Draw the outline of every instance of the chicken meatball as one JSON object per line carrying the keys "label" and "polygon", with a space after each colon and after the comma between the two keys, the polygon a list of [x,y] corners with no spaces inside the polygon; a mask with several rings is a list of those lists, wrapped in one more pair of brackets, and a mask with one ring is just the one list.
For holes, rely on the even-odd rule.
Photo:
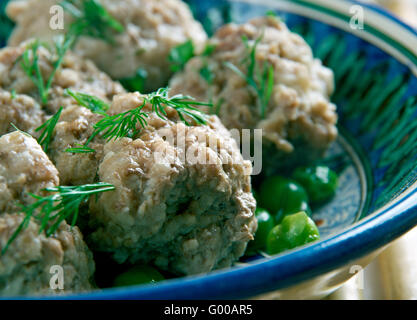
{"label": "chicken meatball", "polygon": [[[191,12],[185,3],[179,0],[100,0],[99,2],[124,28],[123,32],[113,34],[114,44],[102,40],[89,37],[81,37],[75,49],[76,53],[95,62],[99,68],[106,72],[115,79],[134,77],[139,68],[146,70],[147,74],[147,91],[151,91],[165,85],[171,75],[168,59],[169,53],[172,48],[191,39],[197,51],[202,49],[206,40],[206,35],[200,23],[194,20]],[[51,6],[59,4],[60,0],[25,0],[11,2],[7,8],[8,16],[18,24],[9,40],[9,44],[14,46],[27,39],[35,37],[48,41],[61,32],[52,30],[49,25],[51,17],[50,12]],[[66,26],[70,25],[73,18],[69,15],[65,15],[65,22]]]}
{"label": "chicken meatball", "polygon": [[263,156],[265,172],[310,161],[321,156],[337,136],[337,121],[336,106],[328,100],[334,89],[333,73],[313,57],[311,49],[301,37],[289,31],[284,23],[273,17],[263,17],[254,19],[242,25],[229,24],[221,28],[210,41],[210,47],[214,48],[212,53],[196,57],[189,61],[183,72],[177,74],[170,82],[173,94],[178,93],[189,94],[200,100],[212,100],[216,111],[225,126],[230,129],[263,129]]}
{"label": "chicken meatball", "polygon": [[[86,236],[88,242],[94,250],[111,253],[117,262],[152,263],[160,268],[178,274],[195,274],[229,266],[243,255],[247,244],[252,239],[257,227],[254,211],[256,204],[251,192],[250,176],[252,163],[243,159],[234,139],[215,116],[208,118],[207,125],[185,125],[172,108],[166,107],[166,119],[157,116],[147,103],[141,111],[148,112],[147,125],[133,138],[122,138],[105,143],[98,169],[98,180],[115,185],[115,190],[90,201],[88,222],[91,233]],[[143,105],[143,96],[137,93],[116,96],[108,112],[111,116]]]}
{"label": "chicken meatball", "polygon": [[13,125],[35,137],[39,134],[35,130],[44,123],[46,119],[46,115],[39,104],[32,98],[26,95],[14,94],[10,92],[0,89],[0,113],[2,116],[0,119],[0,135],[2,135],[14,131]]}
{"label": "chicken meatball", "polygon": [[29,204],[34,199],[27,194],[29,193],[40,195],[42,189],[59,185],[58,171],[54,166],[35,139],[22,133],[16,131],[0,137],[0,213],[5,211],[14,212],[19,209],[19,204]]}
{"label": "chicken meatball", "polygon": [[[43,106],[49,114],[55,114],[61,107],[65,108],[74,104],[74,99],[64,93],[66,89],[77,91],[96,96],[105,101],[110,101],[115,94],[123,93],[124,90],[119,83],[113,81],[105,74],[99,71],[91,61],[85,60],[70,52],[65,55],[62,65],[55,74],[51,87],[47,104]],[[39,91],[33,80],[28,77],[20,62],[22,56],[26,49],[33,45],[33,40],[29,40],[16,47],[7,47],[0,50],[0,88],[11,93],[14,90],[17,94],[31,97],[39,103],[42,103],[39,93]],[[48,79],[53,69],[53,63],[56,58],[52,52],[43,46],[40,46],[37,51],[40,70],[44,79]]]}
{"label": "chicken meatball", "polygon": [[[32,218],[27,227],[23,229],[0,257],[0,296],[7,296],[29,294],[45,294],[54,292],[50,288],[50,280],[52,276],[50,272],[51,267],[57,265],[63,268],[64,291],[68,292],[92,289],[91,280],[94,270],[94,264],[91,253],[85,244],[79,231],[76,227],[72,228],[63,221],[52,237],[47,238],[43,232],[39,234],[40,224]],[[23,221],[24,216],[20,211],[20,205],[27,205],[35,201],[28,193],[43,195],[42,189],[59,185],[58,172],[36,141],[28,135],[16,131],[0,137],[0,251],[5,248],[13,234]]]}
{"label": "chicken meatball", "polygon": [[[39,224],[32,219],[27,227],[19,233],[15,240],[11,243],[6,252],[0,256],[0,296],[35,295],[40,295],[86,291],[93,289],[92,278],[95,268],[91,253],[84,242],[81,234],[77,227],[70,227],[66,222],[62,222],[59,228],[52,237],[46,237],[44,232],[39,233]],[[0,213],[0,251],[4,248],[9,240],[24,218],[23,214],[16,213],[12,214]],[[54,289],[50,284],[56,266],[61,267],[63,272],[63,289]]]}
{"label": "chicken meatball", "polygon": [[94,139],[90,146],[97,152],[91,153],[68,153],[67,149],[76,147],[85,144],[93,132],[93,125],[102,117],[92,112],[88,109],[74,105],[67,108],[62,112],[59,121],[56,126],[54,132],[54,136],[50,145],[50,149],[49,154],[59,173],[61,184],[66,185],[80,185],[93,183],[97,173],[99,162],[102,156],[103,142],[98,139]]}

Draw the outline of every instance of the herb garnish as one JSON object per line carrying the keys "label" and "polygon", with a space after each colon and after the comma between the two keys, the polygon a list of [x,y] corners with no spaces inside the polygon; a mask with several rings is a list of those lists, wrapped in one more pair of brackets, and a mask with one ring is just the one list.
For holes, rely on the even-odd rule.
{"label": "herb garnish", "polygon": [[[193,106],[207,106],[212,107],[212,104],[199,102],[195,101],[192,97],[181,95],[177,95],[169,97],[169,88],[161,88],[157,91],[145,96],[142,104],[136,108],[114,115],[109,115],[105,114],[103,118],[94,125],[94,131],[85,144],[81,146],[65,150],[66,152],[75,153],[85,153],[94,152],[95,150],[88,147],[89,143],[99,134],[106,142],[124,137],[132,137],[139,133],[140,129],[146,127],[147,123],[147,119],[149,116],[149,112],[144,112],[143,109],[147,103],[151,104],[153,112],[162,119],[166,120],[166,107],[171,107],[176,111],[181,121],[188,125],[192,125],[185,117],[189,117],[194,120],[197,124],[206,124],[206,121],[201,111]],[[141,128],[137,128],[138,123]]]}
{"label": "herb garnish", "polygon": [[136,71],[135,75],[131,77],[119,79],[119,81],[125,89],[131,92],[137,91],[142,93],[145,91],[145,87],[148,75],[147,71],[146,70],[142,68],[138,68]]}
{"label": "herb garnish", "polygon": [[98,183],[96,184],[90,184],[79,186],[63,186],[48,188],[42,190],[53,194],[46,196],[40,196],[29,193],[36,201],[32,204],[27,206],[22,206],[22,212],[25,216],[23,220],[8,241],[6,245],[2,250],[2,255],[6,252],[11,243],[15,240],[19,233],[27,227],[32,217],[40,223],[39,233],[45,231],[45,235],[48,237],[52,236],[58,229],[63,220],[71,219],[71,226],[75,225],[78,219],[80,206],[85,203],[93,195],[97,195],[104,192],[110,191],[116,189],[113,185],[106,183]]}
{"label": "herb garnish", "polygon": [[101,39],[113,44],[114,40],[111,33],[112,31],[120,33],[124,31],[124,27],[113,17],[109,13],[97,0],[65,0],[61,2],[61,6],[74,17],[74,21],[71,25],[71,30],[78,30],[77,33]]}
{"label": "herb garnish", "polygon": [[[74,0],[65,0],[60,4],[65,8],[75,17],[75,21],[71,25],[67,33],[63,36],[59,37],[55,42],[54,54],[56,57],[52,64],[52,70],[48,78],[45,80],[40,69],[38,51],[41,46],[39,41],[37,40],[30,44],[21,56],[22,61],[21,65],[24,71],[37,88],[43,105],[47,104],[49,96],[49,92],[56,73],[62,64],[64,57],[67,52],[74,44],[81,35],[86,35],[101,38],[112,43],[112,39],[108,31],[112,29],[117,32],[122,32],[125,28],[118,22],[95,0],[86,0],[81,2]],[[77,5],[82,6],[82,10],[78,9]]]}
{"label": "herb garnish", "polygon": [[92,111],[93,113],[102,114],[104,115],[109,108],[109,105],[103,101],[94,96],[83,93],[78,92],[76,93],[72,91],[68,88],[65,92],[69,95],[80,105]]}
{"label": "herb garnish", "polygon": [[18,128],[14,123],[10,123],[11,126],[17,131],[21,133],[30,138],[33,138],[32,135],[31,135],[28,133]]}
{"label": "herb garnish", "polygon": [[42,146],[45,152],[48,152],[50,142],[51,142],[53,134],[53,132],[60,117],[60,116],[63,109],[62,106],[57,113],[43,124],[35,130],[36,132],[43,131],[38,139],[38,143]]}
{"label": "herb garnish", "polygon": [[274,67],[267,61],[263,63],[261,68],[256,62],[256,50],[258,45],[264,36],[262,35],[256,39],[253,45],[250,45],[248,38],[244,35],[242,39],[248,52],[246,57],[242,62],[247,67],[247,74],[245,74],[235,65],[229,62],[224,62],[224,65],[231,70],[244,79],[250,87],[254,89],[258,97],[261,118],[265,118],[265,113],[271,96],[273,91],[274,83]]}
{"label": "herb garnish", "polygon": [[183,70],[186,64],[189,60],[195,56],[194,49],[193,41],[189,40],[184,43],[177,46],[172,49],[171,50],[168,59],[171,64],[170,69],[171,67],[171,71],[176,72]]}

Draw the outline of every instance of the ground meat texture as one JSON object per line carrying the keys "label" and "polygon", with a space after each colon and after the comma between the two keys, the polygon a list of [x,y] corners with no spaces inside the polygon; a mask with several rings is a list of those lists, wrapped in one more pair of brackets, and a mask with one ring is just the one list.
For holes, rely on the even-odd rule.
{"label": "ground meat texture", "polygon": [[[66,89],[70,89],[76,92],[81,92],[96,96],[105,101],[110,101],[114,95],[125,92],[119,83],[113,81],[105,74],[97,69],[92,62],[81,58],[69,51],[64,58],[62,65],[55,74],[49,94],[48,104],[43,108],[50,114],[55,114],[61,107],[65,108],[74,104],[74,99],[64,93]],[[32,80],[28,77],[23,69],[19,60],[27,47],[31,45],[33,40],[29,40],[16,47],[7,47],[0,50],[0,88],[11,93],[13,89],[18,94],[26,95],[41,103],[41,101],[38,89]],[[38,51],[40,69],[44,79],[48,79],[53,69],[53,62],[56,58],[46,48],[41,46]]]}
{"label": "ground meat texture", "polygon": [[[242,25],[229,24],[221,28],[209,42],[216,48],[210,56],[201,56],[191,59],[183,72],[179,73],[171,80],[172,94],[181,93],[190,95],[200,100],[212,100],[220,118],[225,126],[230,129],[263,129],[263,156],[265,172],[301,162],[308,162],[321,156],[337,136],[336,122],[337,122],[336,106],[328,100],[334,89],[333,73],[313,57],[311,49],[301,37],[289,31],[284,23],[273,17],[263,17],[254,19]],[[274,81],[272,93],[263,119],[260,109],[258,94],[242,77],[225,65],[226,62],[234,64],[246,75],[248,71],[248,49],[241,37],[247,37],[250,47],[254,46],[256,40],[261,39],[256,47],[255,58],[257,68],[263,71],[264,65],[273,67]],[[201,69],[210,73],[209,81],[201,76]]]}
{"label": "ground meat texture", "polygon": [[[215,116],[209,117],[207,125],[195,125],[187,126],[180,121],[173,109],[167,108],[167,121],[151,113],[147,120],[148,124],[137,137],[119,139],[105,144],[102,158],[98,171],[99,180],[113,184],[117,189],[90,201],[89,226],[93,231],[87,237],[88,243],[96,250],[112,253],[117,262],[151,263],[162,269],[181,275],[195,274],[229,266],[243,255],[247,244],[252,239],[257,227],[254,211],[256,204],[251,192],[250,176],[251,170],[251,163],[243,160],[235,141]],[[116,96],[109,111],[110,114],[123,112],[141,105],[143,100],[139,93]],[[197,155],[196,151],[211,161],[206,164],[199,160],[193,160],[190,154]],[[165,152],[165,156],[155,158],[156,152]],[[146,105],[143,110],[149,112],[151,107]],[[184,136],[184,143],[179,141]]]}
{"label": "ground meat texture", "polygon": [[28,192],[38,195],[42,194],[42,189],[59,185],[58,172],[52,163],[39,145],[36,140],[20,132],[13,132],[0,137],[0,213],[5,211],[12,212],[18,211],[20,208],[18,204],[28,204],[34,201],[28,194]]}
{"label": "ground meat texture", "polygon": [[[7,297],[22,295],[32,295],[59,294],[91,290],[93,286],[91,281],[95,268],[91,253],[85,244],[81,234],[77,227],[72,228],[64,221],[52,237],[47,238],[43,232],[39,234],[39,225],[32,219],[26,229],[22,230],[3,255],[0,255],[0,296]],[[24,216],[20,214],[0,213],[0,250],[5,247],[9,239],[21,223]],[[50,273],[52,266],[62,266],[64,290],[53,290],[50,286],[51,277],[54,275]]]}
{"label": "ground meat texture", "polygon": [[102,143],[97,139],[93,140],[88,146],[97,151],[93,153],[72,153],[66,152],[67,149],[77,147],[80,145],[84,145],[92,134],[94,129],[93,126],[102,116],[95,114],[86,108],[73,105],[67,108],[62,113],[60,119],[55,128],[53,138],[50,145],[49,155],[59,172],[61,184],[66,185],[82,185],[94,182],[97,172],[100,158],[102,157]]}
{"label": "ground meat texture", "polygon": [[[75,49],[77,53],[94,61],[98,67],[116,79],[135,76],[137,69],[142,68],[148,72],[147,91],[154,90],[165,85],[171,75],[168,60],[169,53],[172,48],[191,39],[198,51],[203,49],[206,35],[200,23],[194,20],[191,12],[185,3],[179,0],[99,0],[112,16],[124,26],[124,32],[114,34],[114,44],[89,37],[81,37]],[[9,40],[9,45],[16,45],[25,40],[34,37],[49,41],[61,31],[55,31],[50,28],[49,23],[51,17],[49,8],[53,5],[58,4],[60,0],[22,0],[11,2],[7,8],[7,14],[18,24]],[[71,22],[72,16],[66,15],[65,23],[68,27]]]}
{"label": "ground meat texture", "polygon": [[34,136],[37,136],[36,128],[42,125],[46,120],[46,115],[38,103],[29,96],[17,94],[15,96],[11,93],[0,89],[0,114],[2,115],[0,119],[0,135],[14,131],[12,124],[18,128]]}

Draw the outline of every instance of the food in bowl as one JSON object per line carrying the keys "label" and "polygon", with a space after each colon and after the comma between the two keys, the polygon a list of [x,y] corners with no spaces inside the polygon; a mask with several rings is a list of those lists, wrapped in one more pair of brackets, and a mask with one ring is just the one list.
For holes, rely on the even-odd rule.
{"label": "food in bowl", "polygon": [[[94,0],[66,1],[66,9],[78,9],[83,19],[75,19],[62,37],[55,39],[41,28],[42,39],[55,45],[45,44],[38,39],[19,41],[36,35],[22,28],[28,20],[30,9],[40,8],[48,2],[30,0],[11,3],[8,11],[19,24],[9,42],[17,44],[0,50],[0,68],[4,71],[0,81],[0,89],[4,96],[2,105],[8,118],[2,124],[2,139],[14,135],[35,142],[42,159],[46,157],[56,178],[54,182],[31,191],[20,192],[29,202],[19,198],[14,209],[3,208],[0,217],[9,221],[2,235],[0,263],[5,263],[11,249],[19,245],[21,237],[30,237],[37,227],[36,242],[60,238],[61,229],[76,248],[68,247],[72,255],[78,252],[82,265],[78,266],[69,258],[65,260],[65,245],[61,242],[63,261],[84,274],[65,290],[69,292],[102,287],[100,279],[92,280],[92,251],[97,269],[116,266],[111,283],[115,286],[159,281],[167,277],[199,274],[232,266],[243,256],[265,252],[272,255],[319,239],[319,232],[312,218],[311,205],[331,199],[337,186],[337,178],[330,169],[310,162],[321,157],[337,136],[335,106],[328,98],[333,90],[333,73],[314,58],[308,45],[275,17],[262,17],[241,25],[232,24],[225,26],[208,42],[200,34],[200,45],[188,32],[184,44],[165,46],[154,32],[161,27],[158,23],[151,26],[148,35],[165,50],[153,61],[137,58],[130,68],[146,68],[149,75],[146,85],[123,71],[125,89],[114,78],[122,77],[110,70],[118,64],[102,64],[92,56],[98,67],[81,50],[83,43],[96,50],[103,44],[110,50],[99,50],[108,57],[128,47],[116,46],[127,35],[122,32],[131,25],[112,11],[124,8],[130,1],[111,2]],[[252,164],[244,159],[230,129],[263,129],[264,171],[255,188],[251,182]],[[5,287],[0,288],[0,295],[50,293],[43,279],[36,279],[36,290],[25,289],[23,283],[11,291],[7,286],[7,275],[0,275]],[[91,22],[90,5],[99,9],[101,34]],[[158,10],[145,11],[157,3],[144,1],[141,13],[152,19]],[[170,81],[173,90],[164,87],[173,70],[179,71]],[[187,15],[184,23],[198,26],[197,22]],[[47,268],[41,255],[37,261],[41,270]],[[26,266],[26,260],[15,258],[13,264]],[[136,40],[126,52],[139,49]],[[292,177],[290,172],[301,163],[308,166],[297,169]],[[175,18],[181,18],[184,4],[179,2],[180,14]],[[160,88],[146,94],[137,89],[150,90]],[[14,164],[3,165],[6,171]],[[173,6],[179,1],[166,1]],[[20,166],[15,170],[24,174]]]}
{"label": "food in bowl", "polygon": [[[0,296],[6,296],[51,294],[55,291],[49,285],[51,275],[50,271],[52,266],[60,266],[65,274],[65,288],[67,292],[77,292],[93,289],[93,276],[95,268],[92,254],[83,240],[83,236],[77,227],[71,227],[64,220],[52,235],[47,236],[44,232],[39,232],[41,226],[38,220],[22,212],[21,206],[25,204],[27,208],[36,201],[30,194],[42,195],[44,189],[59,185],[58,172],[35,139],[18,131],[0,136],[0,245],[2,252],[0,259]],[[23,231],[16,233],[16,229],[24,225]],[[15,237],[14,241],[10,242],[11,237]]]}
{"label": "food in bowl", "polygon": [[[49,24],[50,18],[50,8],[54,5],[63,4],[67,9],[65,19],[67,31],[71,24],[80,21],[73,17],[78,15],[80,11],[88,12],[87,23],[98,25],[93,32],[100,37],[83,36],[79,39],[74,51],[84,58],[91,59],[102,70],[115,79],[130,79],[143,76],[146,80],[143,90],[152,91],[164,86],[172,73],[169,63],[168,58],[171,49],[190,39],[196,50],[202,50],[207,36],[200,23],[194,19],[191,12],[186,4],[179,0],[120,0],[116,1],[110,0],[100,1],[98,6],[96,1],[75,0],[71,1],[47,0],[29,0],[27,1],[12,1],[7,8],[7,12],[10,18],[17,23],[17,27],[13,31],[9,40],[9,45],[15,46],[28,39],[37,38],[43,41],[51,41],[54,36],[60,34],[63,30],[52,30]],[[112,19],[109,32],[104,28],[100,28],[101,19]]]}
{"label": "food in bowl", "polygon": [[325,152],[337,136],[337,121],[336,106],[330,102],[330,97],[334,90],[333,72],[322,65],[321,61],[314,58],[310,47],[300,36],[290,31],[282,21],[272,15],[254,19],[240,25],[232,23],[220,28],[208,42],[209,51],[189,60],[184,70],[173,77],[169,83],[174,93],[188,94],[202,101],[211,101],[215,107],[206,111],[218,114],[224,125],[230,129],[262,129],[263,141],[263,171],[270,174],[279,169],[285,169],[291,166],[305,164],[322,157]]}

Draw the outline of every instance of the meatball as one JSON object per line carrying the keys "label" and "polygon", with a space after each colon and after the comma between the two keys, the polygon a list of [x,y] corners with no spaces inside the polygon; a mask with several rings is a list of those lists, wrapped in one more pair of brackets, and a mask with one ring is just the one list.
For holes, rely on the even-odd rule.
{"label": "meatball", "polygon": [[67,149],[76,147],[85,144],[93,132],[93,126],[101,117],[100,115],[93,113],[88,109],[74,105],[67,108],[62,112],[59,121],[55,127],[53,140],[50,145],[50,149],[49,154],[59,173],[61,184],[66,185],[80,185],[93,183],[97,174],[98,167],[102,152],[103,144],[99,139],[95,139],[89,146],[95,150],[95,153],[72,153],[66,152]]}
{"label": "meatball", "polygon": [[[254,19],[242,25],[229,24],[221,28],[209,42],[215,50],[209,55],[198,56],[189,61],[183,72],[177,74],[169,83],[173,94],[180,93],[189,94],[200,100],[212,100],[223,123],[228,129],[263,129],[263,170],[267,172],[320,158],[337,136],[337,121],[336,106],[328,100],[334,89],[333,74],[331,70],[323,66],[319,60],[313,58],[311,47],[298,35],[290,32],[284,23],[273,17],[263,17]],[[254,51],[254,60],[253,77],[255,85],[249,83],[241,73],[250,77],[251,51]],[[274,80],[269,100],[264,98],[268,96],[268,80]],[[240,72],[233,68],[232,63]]]}
{"label": "meatball", "polygon": [[[74,99],[64,93],[66,89],[77,91],[96,96],[105,101],[110,101],[115,94],[123,93],[124,90],[119,83],[114,82],[105,74],[99,71],[91,61],[85,60],[70,52],[65,55],[62,65],[55,74],[49,94],[49,98],[47,104],[43,106],[48,113],[53,114],[57,112],[61,106],[64,108],[74,104]],[[19,60],[24,52],[33,42],[29,40],[16,47],[7,47],[0,50],[0,88],[11,93],[12,89],[18,94],[31,97],[41,104],[41,102],[38,89],[32,80],[28,77],[23,69]],[[38,50],[39,64],[43,78],[47,80],[53,69],[53,61],[56,59],[50,51],[41,45]]]}
{"label": "meatball", "polygon": [[14,212],[19,209],[19,204],[29,204],[33,199],[27,193],[40,194],[42,189],[59,185],[58,171],[49,159],[35,139],[22,133],[16,131],[0,137],[0,213],[5,211]]}
{"label": "meatball", "polygon": [[[69,226],[66,222],[62,222],[59,228],[52,237],[46,237],[44,232],[40,233],[38,224],[32,218],[26,229],[22,230],[3,255],[0,255],[0,296],[33,295],[41,295],[65,292],[66,293],[85,291],[92,289],[92,278],[95,268],[91,253],[85,244],[78,228]],[[5,247],[8,241],[23,220],[24,215],[16,213],[12,214],[0,213],[0,250]],[[62,267],[63,273],[63,290],[54,290],[50,285],[54,266]]]}
{"label": "meatball", "polygon": [[[102,40],[89,37],[81,37],[78,42],[75,51],[82,56],[93,60],[99,68],[106,72],[115,79],[134,77],[139,67],[147,71],[147,92],[165,85],[171,75],[168,60],[169,53],[172,48],[191,39],[195,46],[196,50],[202,50],[206,39],[206,35],[200,23],[194,20],[191,12],[185,3],[179,0],[101,0],[99,1],[112,16],[123,25],[124,31],[113,35],[115,45]],[[58,0],[25,0],[11,2],[7,8],[8,16],[18,24],[9,40],[9,44],[14,46],[27,39],[35,37],[48,41],[61,31],[55,31],[50,28],[49,22],[51,18],[50,7],[61,2]],[[66,26],[70,25],[72,18],[69,14],[65,17]]]}
{"label": "meatball", "polygon": [[12,127],[12,124],[24,131],[34,136],[39,134],[34,130],[42,125],[46,119],[46,115],[39,104],[31,97],[24,95],[17,94],[13,95],[12,93],[0,89],[0,113],[2,116],[0,119],[0,135],[16,130]]}
{"label": "meatball", "polygon": [[[26,228],[22,230],[8,248],[4,255],[0,255],[0,296],[6,296],[26,294],[43,294],[52,293],[49,283],[52,276],[50,272],[51,266],[58,265],[62,267],[64,272],[64,292],[92,289],[91,278],[94,272],[94,263],[90,252],[82,239],[82,235],[76,227],[72,228],[63,221],[57,231],[51,238],[47,238],[43,232],[39,233],[40,225],[32,218]],[[20,205],[28,205],[35,200],[28,195],[29,192],[38,195],[43,195],[42,189],[59,185],[58,172],[36,141],[31,137],[16,131],[0,137],[0,251],[5,247],[9,240],[21,223],[24,217],[20,210]]]}
{"label": "meatball", "polygon": [[[257,227],[254,211],[256,204],[251,192],[250,176],[252,163],[243,159],[234,140],[215,115],[209,118],[207,125],[186,125],[180,121],[175,111],[167,106],[167,118],[163,119],[151,112],[151,106],[147,104],[142,110],[149,113],[146,126],[134,138],[121,138],[104,144],[102,157],[98,167],[98,179],[113,184],[117,189],[97,199],[91,199],[88,222],[91,233],[87,236],[87,241],[95,250],[112,253],[117,262],[152,263],[160,268],[178,274],[195,274],[229,266],[244,254],[247,243],[252,239]],[[108,112],[111,116],[143,105],[143,96],[137,93],[116,96]]]}

